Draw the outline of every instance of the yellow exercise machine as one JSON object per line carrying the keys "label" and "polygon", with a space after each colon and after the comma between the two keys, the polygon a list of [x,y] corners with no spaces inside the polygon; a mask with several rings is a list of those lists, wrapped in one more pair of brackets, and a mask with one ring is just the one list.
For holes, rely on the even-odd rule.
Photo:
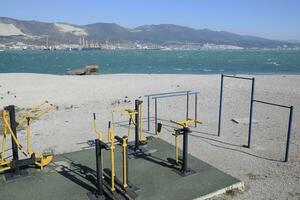
{"label": "yellow exercise machine", "polygon": [[[143,133],[142,113],[142,103],[144,103],[140,100],[136,100],[135,103],[138,103],[137,108],[133,109],[128,109],[120,108],[112,110],[112,125],[115,132],[116,132],[115,121],[115,114],[120,112],[121,116],[126,116],[129,118],[127,134],[128,139],[130,137],[131,129],[138,125],[139,137],[139,141],[143,143],[144,142],[146,141],[146,138]],[[138,117],[138,120],[136,120],[136,117]],[[138,124],[135,122],[138,121]]]}
{"label": "yellow exercise machine", "polygon": [[[183,128],[175,129],[174,128],[175,133],[173,134],[171,134],[175,136],[175,161],[176,165],[181,165],[182,166],[179,172],[182,176],[186,176],[192,174],[193,172],[192,170],[188,169],[187,163],[188,161],[188,133],[192,132],[191,131],[189,127],[189,125],[193,123],[197,123],[202,124],[200,121],[189,118],[186,120],[178,122],[176,121],[170,120],[170,122],[174,123],[177,125],[181,126]],[[182,135],[183,135],[183,152],[182,161],[179,160],[179,136]]]}
{"label": "yellow exercise machine", "polygon": [[[127,151],[128,141],[128,137],[126,136],[122,137],[116,136],[114,130],[111,126],[111,122],[109,122],[108,129],[108,145],[103,140],[103,133],[96,128],[96,117],[94,112],[94,122],[93,124],[95,132],[98,134],[98,139],[95,140],[96,150],[96,158],[97,180],[97,195],[96,193],[97,198],[102,198],[104,194],[105,189],[104,184],[103,159],[102,149],[110,150],[110,160],[111,164],[110,175],[110,191],[113,195],[116,190],[116,185],[121,186],[121,189],[131,197],[136,198],[136,193],[132,190],[132,186],[128,184],[128,155]],[[116,177],[115,170],[115,140],[122,145],[123,168],[123,180],[121,181]],[[108,191],[105,192],[108,193]]]}
{"label": "yellow exercise machine", "polygon": [[[34,164],[40,168],[41,170],[53,160],[53,155],[48,153],[40,154],[33,151],[30,144],[31,135],[30,124],[31,119],[32,120],[38,119],[50,110],[54,108],[54,106],[46,101],[28,110],[26,114],[17,121],[16,122],[15,115],[15,107],[16,106],[12,105],[5,107],[2,113],[2,127],[3,133],[2,148],[0,166],[0,172],[4,172],[9,170],[13,170],[12,171],[14,175],[19,175],[21,167],[30,165]],[[17,127],[23,125],[25,122],[27,126],[26,152],[17,137]],[[6,142],[7,138],[9,134],[11,135],[12,147],[12,152],[13,160],[6,160],[5,154]],[[20,160],[18,153],[19,149],[26,157],[31,157],[24,159]]]}

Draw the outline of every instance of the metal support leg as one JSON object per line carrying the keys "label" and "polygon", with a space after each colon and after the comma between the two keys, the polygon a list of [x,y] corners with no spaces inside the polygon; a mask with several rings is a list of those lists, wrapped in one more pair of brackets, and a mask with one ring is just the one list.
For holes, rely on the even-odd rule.
{"label": "metal support leg", "polygon": [[219,113],[218,128],[218,136],[220,136],[221,126],[221,121],[222,109],[223,93],[223,88],[224,76],[225,75],[221,74],[221,79],[220,94],[220,98],[219,109]]}
{"label": "metal support leg", "polygon": [[186,110],[186,121],[189,117],[189,91],[187,91],[187,97]]}
{"label": "metal support leg", "polygon": [[148,131],[150,131],[150,96],[148,96],[147,99],[147,115],[148,127]]}
{"label": "metal support leg", "polygon": [[287,141],[286,147],[285,158],[284,162],[287,162],[288,161],[289,153],[290,142],[291,134],[292,127],[293,111],[293,106],[291,106],[290,109],[289,119],[288,126]]}
{"label": "metal support leg", "polygon": [[197,97],[197,93],[195,93],[195,113],[194,111],[195,115],[194,117],[195,121],[195,129],[197,126],[197,108],[198,102]]}
{"label": "metal support leg", "polygon": [[[10,122],[10,126],[12,130],[15,135],[16,140],[17,138],[17,132],[16,127],[17,129],[17,123],[15,119],[15,106],[13,105],[11,105],[7,107],[8,113],[9,111]],[[11,136],[12,146],[13,161],[18,161],[19,159],[18,151],[18,147],[13,138],[13,136]],[[20,174],[20,170],[18,167],[12,171],[16,175]]]}
{"label": "metal support leg", "polygon": [[189,130],[187,129],[183,129],[183,157],[182,170],[181,168],[182,173],[186,173],[188,169],[188,163],[187,165],[188,159],[188,134]]}
{"label": "metal support leg", "polygon": [[155,118],[154,123],[155,121],[155,133],[157,136],[158,132],[158,128],[157,125],[158,127],[157,122],[158,124],[157,115],[157,98],[155,98]]}
{"label": "metal support leg", "polygon": [[100,143],[99,139],[97,139],[95,140],[96,148],[96,162],[97,178],[97,196],[102,196],[104,194],[103,187],[103,177],[102,160],[102,152],[100,147]]}
{"label": "metal support leg", "polygon": [[128,160],[127,145],[127,141],[129,139],[125,136],[122,141],[124,143],[122,144],[123,150],[123,187],[125,190],[128,186]]}
{"label": "metal support leg", "polygon": [[137,114],[135,114],[135,150],[136,152],[139,148],[140,141],[139,140],[139,124],[140,126],[139,119],[139,108],[140,100],[136,99],[138,100],[135,100],[135,110]]}
{"label": "metal support leg", "polygon": [[256,79],[252,78],[252,83],[251,94],[250,109],[249,124],[248,139],[247,149],[248,147],[249,149],[251,145],[251,141],[252,125],[253,109],[254,98],[254,94],[255,80]]}

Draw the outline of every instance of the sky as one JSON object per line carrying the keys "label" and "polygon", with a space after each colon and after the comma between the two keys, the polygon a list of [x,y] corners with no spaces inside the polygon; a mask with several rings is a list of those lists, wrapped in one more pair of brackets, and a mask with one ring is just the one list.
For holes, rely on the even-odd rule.
{"label": "sky", "polygon": [[0,16],[9,17],[25,20],[33,20],[49,22],[65,22],[83,25],[98,22],[112,22],[130,28],[147,24],[174,24],[186,26],[198,29],[209,29],[219,31],[226,31],[244,35],[253,35],[271,39],[284,40],[300,40],[300,0],[1,0],[0,5]]}

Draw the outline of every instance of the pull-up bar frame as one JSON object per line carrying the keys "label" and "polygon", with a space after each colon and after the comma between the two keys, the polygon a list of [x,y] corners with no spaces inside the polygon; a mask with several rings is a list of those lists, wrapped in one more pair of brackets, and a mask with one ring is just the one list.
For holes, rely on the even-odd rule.
{"label": "pull-up bar frame", "polygon": [[[289,153],[290,141],[292,128],[293,110],[293,106],[288,106],[274,103],[258,100],[253,99],[252,102],[253,104],[254,102],[263,104],[273,106],[289,109],[290,110],[289,115],[288,127],[287,134],[287,139],[285,151],[285,157],[284,162],[286,162],[288,161]],[[252,119],[253,115],[251,112],[250,115],[251,123],[249,125],[249,134],[247,135],[251,135],[252,129]]]}
{"label": "pull-up bar frame", "polygon": [[220,136],[221,130],[222,111],[223,96],[224,84],[224,79],[225,77],[230,78],[232,78],[244,80],[248,80],[252,82],[251,88],[250,111],[249,126],[248,137],[248,141],[247,148],[250,148],[251,142],[251,133],[250,128],[251,130],[250,124],[252,124],[253,103],[254,97],[255,82],[255,78],[254,77],[248,78],[250,77],[243,77],[239,76],[227,75],[221,74],[221,79],[220,96],[219,112],[218,129],[218,136]]}

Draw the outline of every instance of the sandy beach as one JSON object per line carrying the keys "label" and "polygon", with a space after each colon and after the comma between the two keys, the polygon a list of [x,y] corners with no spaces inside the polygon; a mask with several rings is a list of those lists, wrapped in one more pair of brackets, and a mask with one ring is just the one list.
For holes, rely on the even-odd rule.
{"label": "sandy beach", "polygon": [[[253,116],[256,122],[253,126],[252,145],[250,149],[243,147],[247,143],[248,125],[232,123],[231,118],[249,118],[250,82],[241,80],[225,79],[224,91],[223,118],[221,136],[217,137],[217,129],[220,87],[220,75],[167,75],[127,74],[76,76],[61,76],[38,74],[2,74],[0,76],[0,109],[8,105],[15,105],[23,111],[22,109],[31,107],[45,100],[56,105],[56,109],[50,111],[40,119],[32,123],[32,148],[37,151],[51,149],[57,154],[85,149],[89,147],[87,142],[96,138],[92,125],[93,111],[97,114],[97,127],[104,132],[106,138],[108,121],[111,120],[111,110],[118,107],[133,108],[133,103],[135,99],[146,94],[187,90],[199,91],[198,102],[198,119],[204,123],[196,128],[192,128],[189,143],[189,153],[244,182],[245,190],[230,196],[223,195],[217,199],[300,199],[300,100],[300,75],[256,75],[255,99],[294,106],[294,113],[289,160],[288,164],[283,162],[284,158],[289,114],[288,110],[259,104],[255,104]],[[160,100],[158,109],[160,121],[171,120],[183,120],[185,116],[186,101],[185,97]],[[162,128],[161,138],[170,143],[174,144],[174,138],[171,133],[172,128],[166,125]],[[127,135],[127,127],[117,127],[117,135]],[[25,142],[25,130],[19,133],[20,142]],[[154,124],[152,120],[150,133],[145,130],[145,134],[153,136]],[[128,119],[117,115],[116,121],[123,122]],[[193,116],[194,99],[191,99],[190,112]],[[143,116],[146,120],[146,104],[144,104]],[[146,121],[144,121],[144,129],[146,129]],[[153,108],[150,115],[153,116]]]}

